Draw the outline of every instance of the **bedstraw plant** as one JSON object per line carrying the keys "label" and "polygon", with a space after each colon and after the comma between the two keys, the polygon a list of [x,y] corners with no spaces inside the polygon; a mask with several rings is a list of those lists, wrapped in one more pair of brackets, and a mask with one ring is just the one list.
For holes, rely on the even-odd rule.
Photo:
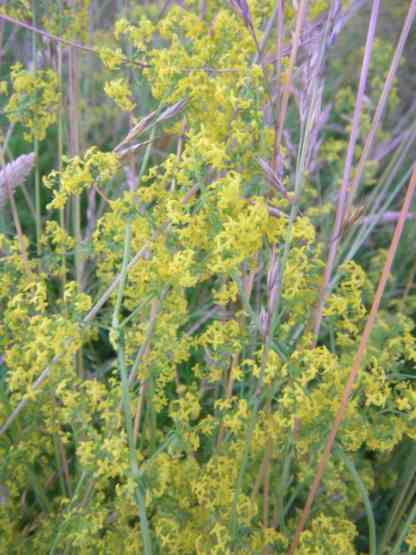
{"label": "bedstraw plant", "polygon": [[407,93],[416,0],[394,3],[362,0],[96,1],[13,1],[0,3],[1,77],[0,278],[0,553],[192,555],[331,555],[393,555],[416,553],[416,356],[414,275],[415,102]]}

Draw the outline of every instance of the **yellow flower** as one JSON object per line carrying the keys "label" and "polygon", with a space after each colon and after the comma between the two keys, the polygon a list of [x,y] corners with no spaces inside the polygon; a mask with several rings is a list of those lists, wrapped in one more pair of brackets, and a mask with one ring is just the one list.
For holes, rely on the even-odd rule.
{"label": "yellow flower", "polygon": [[105,83],[104,88],[105,93],[116,102],[117,105],[124,111],[129,112],[133,111],[135,105],[133,101],[131,100],[132,94],[126,80],[122,78],[119,78]]}

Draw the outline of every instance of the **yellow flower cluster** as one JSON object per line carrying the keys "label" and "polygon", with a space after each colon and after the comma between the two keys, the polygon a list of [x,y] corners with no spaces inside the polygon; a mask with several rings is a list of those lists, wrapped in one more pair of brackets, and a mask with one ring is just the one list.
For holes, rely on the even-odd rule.
{"label": "yellow flower cluster", "polygon": [[32,9],[31,0],[12,0],[4,4],[0,8],[0,13],[4,13],[11,16],[19,19],[24,20],[31,17]]}
{"label": "yellow flower cluster", "polygon": [[48,8],[48,14],[42,18],[42,26],[51,33],[72,40],[78,40],[84,43],[88,43],[89,21],[89,13],[91,6],[91,0],[71,0],[71,2],[61,4],[57,3],[52,3]]}
{"label": "yellow flower cluster", "polygon": [[133,111],[135,106],[131,99],[132,95],[127,82],[121,78],[110,81],[105,84],[104,89],[105,93],[116,102],[120,109],[124,111],[129,112]]}
{"label": "yellow flower cluster", "polygon": [[29,71],[24,69],[21,63],[16,63],[12,68],[11,73],[11,77],[13,92],[5,108],[5,112],[11,122],[22,124],[26,129],[24,137],[29,141],[34,137],[40,141],[45,138],[48,127],[56,121],[60,93],[58,89],[58,78],[55,72],[50,69],[45,70]]}
{"label": "yellow flower cluster", "polygon": [[44,180],[44,185],[49,188],[54,190],[54,199],[49,205],[49,209],[56,208],[63,208],[67,199],[71,195],[79,195],[84,189],[105,183],[114,177],[119,167],[119,160],[116,154],[100,152],[96,147],[92,147],[86,151],[83,158],[77,156],[71,159],[65,159],[66,165],[62,172],[54,171],[49,174]]}
{"label": "yellow flower cluster", "polygon": [[[256,39],[260,43],[275,1],[247,0],[254,32],[227,3],[214,0],[203,7],[199,0],[184,0],[184,6],[172,5],[157,26],[141,12],[135,23],[120,18],[114,28],[115,49],[100,48],[101,59],[108,70],[119,72],[103,88],[123,112],[136,109],[134,86],[138,60],[147,63],[140,76],[153,97],[155,113],[183,99],[187,106],[164,133],[175,139],[181,134],[177,152],[162,159],[145,155],[136,190],[122,193],[120,157],[92,146],[82,155],[64,159],[63,170],[50,173],[43,183],[54,192],[50,208],[64,209],[68,199],[94,187],[115,191],[103,205],[91,238],[88,264],[95,281],[90,289],[67,277],[76,243],[65,228],[51,218],[44,226],[41,258],[22,259],[19,242],[0,235],[0,370],[8,400],[0,404],[0,422],[5,421],[16,404],[25,402],[25,408],[6,434],[0,435],[0,485],[8,490],[6,503],[0,502],[0,553],[58,552],[182,555],[253,555],[286,553],[328,432],[336,413],[367,313],[368,297],[376,278],[353,261],[339,267],[336,284],[326,301],[319,343],[312,341],[310,324],[318,299],[323,267],[318,220],[331,212],[330,202],[308,209],[293,210],[294,195],[275,193],[259,170],[259,159],[271,159],[275,129],[264,115],[268,102],[268,70],[257,65]],[[416,388],[412,381],[416,352],[413,322],[405,316],[380,312],[339,433],[337,449],[352,460],[366,490],[371,494],[379,478],[378,467],[403,442],[416,439]],[[311,519],[301,536],[296,555],[356,555],[357,516],[363,509],[363,496],[346,461],[335,453],[324,475]],[[5,111],[40,140],[54,121],[58,100],[56,76],[48,70],[30,73],[15,65],[11,76],[14,91]],[[338,178],[345,140],[331,138],[320,149],[325,161]],[[351,113],[354,96],[347,85],[335,99],[340,113]],[[84,20],[75,20],[67,36],[84,37],[87,1],[78,0]],[[328,7],[328,0],[311,1],[309,18],[318,18]],[[291,190],[289,155],[284,149],[283,183]],[[295,3],[284,3],[288,28],[295,22]],[[317,196],[314,180],[305,175],[307,199]],[[413,550],[415,531],[411,528],[406,542]],[[384,484],[392,485],[398,474],[393,469]],[[373,73],[372,90],[381,87]],[[37,385],[46,368],[47,380]],[[124,73],[126,57],[132,62]],[[90,315],[98,305],[95,322]]]}

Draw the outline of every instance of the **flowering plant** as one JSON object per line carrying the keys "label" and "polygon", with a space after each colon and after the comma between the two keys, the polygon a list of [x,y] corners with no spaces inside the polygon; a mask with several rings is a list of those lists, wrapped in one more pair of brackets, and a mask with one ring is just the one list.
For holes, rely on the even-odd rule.
{"label": "flowering plant", "polygon": [[[416,413],[413,267],[404,275],[411,257],[403,253],[403,269],[388,277],[406,219],[411,223],[410,205],[416,177],[409,154],[416,135],[416,126],[405,127],[407,108],[399,93],[398,68],[416,10],[412,0],[396,46],[374,37],[380,2],[358,20],[366,38],[365,49],[347,54],[342,42],[361,7],[359,2],[233,0],[229,2],[140,3],[117,14],[111,33],[95,19],[89,1],[38,4],[20,1],[1,8],[0,16],[9,30],[21,26],[32,33],[32,68],[13,61],[5,78],[3,111],[11,126],[3,141],[0,181],[0,209],[13,215],[0,236],[0,530],[1,553],[263,554],[395,554],[416,548],[414,448]],[[12,135],[33,142],[33,154],[7,162],[8,142]],[[385,229],[376,227],[388,210],[397,225],[389,249]],[[34,194],[23,184],[34,164]],[[395,206],[399,192],[407,187],[403,205]],[[340,55],[355,69],[342,71]],[[389,299],[379,306],[386,287]],[[56,164],[47,153],[54,147]]]}

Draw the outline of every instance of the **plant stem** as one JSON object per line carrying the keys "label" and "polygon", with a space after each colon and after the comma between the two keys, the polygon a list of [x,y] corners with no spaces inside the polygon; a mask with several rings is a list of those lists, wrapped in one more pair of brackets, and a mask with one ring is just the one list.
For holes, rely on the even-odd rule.
{"label": "plant stem", "polygon": [[391,555],[399,555],[402,545],[405,539],[409,529],[412,524],[416,519],[416,502],[414,505],[406,521],[401,530],[398,538],[390,554]]}
{"label": "plant stem", "polygon": [[415,164],[397,224],[389,249],[386,260],[373,301],[372,305],[360,342],[357,352],[353,360],[351,370],[346,384],[344,388],[342,396],[332,427],[328,436],[324,452],[321,458],[299,522],[294,535],[288,554],[293,555],[298,547],[300,537],[310,513],[313,502],[317,494],[325,468],[329,459],[338,430],[345,415],[349,399],[363,359],[368,341],[376,319],[386,284],[389,277],[393,261],[401,236],[416,186],[416,164]]}
{"label": "plant stem", "polygon": [[324,273],[323,281],[320,292],[319,301],[314,316],[313,331],[315,344],[318,338],[324,306],[333,269],[336,255],[338,241],[346,211],[346,205],[348,197],[348,193],[349,179],[351,171],[356,143],[360,126],[360,119],[364,101],[364,97],[376,27],[379,12],[380,0],[374,0],[369,24],[366,43],[358,88],[355,103],[352,125],[344,167],[342,183],[338,198],[335,221],[333,230],[329,245],[328,255]]}
{"label": "plant stem", "polygon": [[[34,137],[33,147],[35,155],[35,202],[36,224],[36,246],[38,257],[41,252],[41,209],[40,186],[39,159],[39,141]],[[36,55],[37,57],[37,47],[36,34],[32,32],[32,53],[33,71],[36,72],[37,64]],[[34,28],[36,25],[36,10],[35,8],[36,2],[32,0],[32,21]]]}
{"label": "plant stem", "polygon": [[334,451],[346,466],[350,472],[357,487],[362,497],[367,517],[369,532],[369,555],[376,555],[377,551],[376,532],[376,527],[374,515],[372,508],[370,499],[366,488],[355,466],[353,461],[343,450],[340,446],[336,445],[334,447]]}
{"label": "plant stem", "polygon": [[131,223],[128,222],[125,229],[124,250],[121,274],[112,321],[112,328],[115,338],[115,344],[117,352],[117,357],[121,381],[122,393],[122,403],[128,442],[131,473],[132,477],[136,484],[135,495],[139,510],[140,523],[145,555],[152,555],[152,547],[149,526],[145,508],[145,501],[141,476],[137,462],[137,457],[133,429],[129,395],[129,383],[124,354],[124,331],[120,324],[120,314],[122,306],[122,302],[128,271],[128,262],[131,238]]}
{"label": "plant stem", "polygon": [[[58,113],[58,171],[62,173],[63,167],[62,158],[64,153],[63,140],[64,136],[63,121],[64,116],[63,103],[63,55],[61,42],[59,43],[57,49],[58,61],[57,59],[58,70],[59,98]],[[62,267],[61,288],[62,289],[61,293],[63,299],[66,282],[66,258],[63,254],[61,262]],[[61,228],[65,231],[65,209],[61,208],[59,211],[59,220]],[[59,2],[60,22],[62,22],[62,0]]]}

